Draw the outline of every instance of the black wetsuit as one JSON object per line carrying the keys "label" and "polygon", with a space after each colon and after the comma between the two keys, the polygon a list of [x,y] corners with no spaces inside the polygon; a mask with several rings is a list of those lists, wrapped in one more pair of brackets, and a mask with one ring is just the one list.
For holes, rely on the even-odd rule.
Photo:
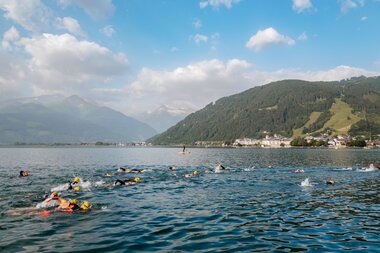
{"label": "black wetsuit", "polygon": [[117,179],[114,183],[114,185],[127,185],[129,183],[135,183],[134,179],[129,179],[123,180]]}

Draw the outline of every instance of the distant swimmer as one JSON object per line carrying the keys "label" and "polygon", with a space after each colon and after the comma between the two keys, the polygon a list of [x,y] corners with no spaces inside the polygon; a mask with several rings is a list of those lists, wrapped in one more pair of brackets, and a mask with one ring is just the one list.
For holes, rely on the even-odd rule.
{"label": "distant swimmer", "polygon": [[304,170],[302,169],[298,169],[294,171],[297,173],[304,173]]}
{"label": "distant swimmer", "polygon": [[370,164],[370,168],[376,169],[380,169],[380,165],[374,164]]}
{"label": "distant swimmer", "polygon": [[218,164],[215,169],[215,173],[220,173],[222,171],[227,169],[221,164]]}
{"label": "distant swimmer", "polygon": [[128,169],[121,167],[117,170],[117,172],[126,173],[142,173],[146,170],[142,169],[138,169],[134,168],[132,169]]}
{"label": "distant swimmer", "polygon": [[141,182],[141,179],[138,177],[134,178],[131,178],[123,180],[118,179],[112,184],[115,186],[127,185],[131,185]]}
{"label": "distant swimmer", "polygon": [[335,183],[336,182],[332,179],[329,180],[325,182],[327,183],[325,184],[330,185],[334,185]]}
{"label": "distant swimmer", "polygon": [[191,174],[186,174],[183,176],[187,178],[191,177],[195,177],[199,176],[199,172],[196,170]]}
{"label": "distant swimmer", "polygon": [[172,166],[171,167],[170,165],[169,170],[174,171],[178,170],[177,169],[176,167]]}
{"label": "distant swimmer", "polygon": [[28,171],[24,171],[22,169],[19,173],[20,178],[21,177],[25,177],[30,175],[29,174]]}

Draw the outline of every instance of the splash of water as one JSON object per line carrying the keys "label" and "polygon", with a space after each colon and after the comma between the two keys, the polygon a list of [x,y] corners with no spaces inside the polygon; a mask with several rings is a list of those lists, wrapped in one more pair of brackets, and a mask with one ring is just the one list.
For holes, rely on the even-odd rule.
{"label": "splash of water", "polygon": [[312,185],[309,180],[309,178],[306,178],[305,180],[301,182],[301,186],[304,187],[311,187]]}

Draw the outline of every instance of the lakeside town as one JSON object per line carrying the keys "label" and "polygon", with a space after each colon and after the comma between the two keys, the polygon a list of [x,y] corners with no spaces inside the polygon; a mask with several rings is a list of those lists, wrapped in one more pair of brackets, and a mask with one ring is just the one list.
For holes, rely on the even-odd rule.
{"label": "lakeside town", "polygon": [[375,136],[378,138],[372,139],[367,139],[363,136],[357,136],[353,137],[349,135],[341,135],[331,136],[325,135],[315,136],[311,136],[291,138],[284,137],[275,133],[273,136],[268,135],[264,138],[259,139],[249,138],[243,138],[237,139],[232,143],[225,142],[219,141],[200,141],[196,142],[196,146],[212,147],[213,146],[230,147],[228,146],[237,147],[249,147],[272,148],[306,147],[321,147],[342,148],[353,147],[376,148],[380,148],[380,136]]}

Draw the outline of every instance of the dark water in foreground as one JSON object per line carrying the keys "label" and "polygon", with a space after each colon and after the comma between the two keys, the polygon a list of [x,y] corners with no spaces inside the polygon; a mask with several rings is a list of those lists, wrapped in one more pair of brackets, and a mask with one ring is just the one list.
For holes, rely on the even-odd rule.
{"label": "dark water in foreground", "polygon": [[[191,149],[191,155],[177,155],[177,149],[163,148],[49,148],[0,148],[0,252],[71,252],[75,251],[90,252],[249,252],[380,252],[380,171],[364,172],[359,170],[371,163],[380,163],[380,150],[274,149]],[[72,179],[75,174],[93,185],[77,193],[63,192],[62,197],[91,201],[94,206],[90,212],[68,213],[56,212],[47,217],[42,217],[39,212],[24,214],[19,212],[20,208],[32,207],[43,200],[50,189]],[[114,174],[119,165],[147,169],[140,175],[142,183],[132,186],[107,187],[94,185],[135,175]],[[213,169],[218,162],[222,162],[230,170],[224,173],[206,172]],[[183,175],[196,169],[200,172],[200,177],[186,179]],[[29,178],[18,178],[18,171],[26,167],[30,172]],[[300,183],[308,177],[313,186],[303,188]],[[172,164],[178,167],[177,176],[167,170]],[[331,178],[335,180],[335,185],[327,185],[323,182]],[[112,178],[102,177],[107,172],[114,173]],[[297,169],[304,169],[306,173],[293,173]]]}

